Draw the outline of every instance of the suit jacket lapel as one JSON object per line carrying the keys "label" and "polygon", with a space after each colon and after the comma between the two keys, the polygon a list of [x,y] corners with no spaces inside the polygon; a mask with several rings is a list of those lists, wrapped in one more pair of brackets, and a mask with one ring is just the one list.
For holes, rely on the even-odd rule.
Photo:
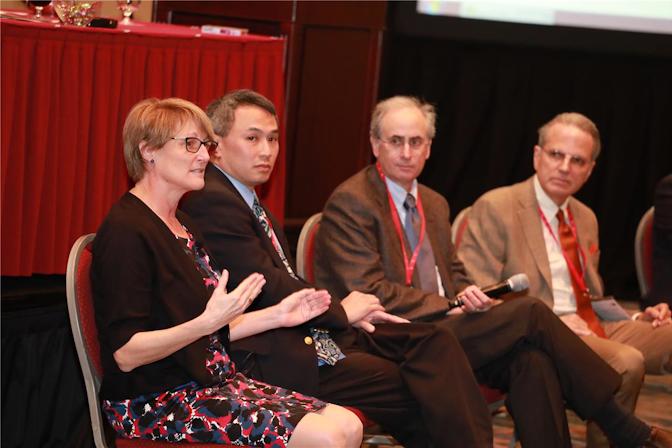
{"label": "suit jacket lapel", "polygon": [[[234,195],[240,200],[240,205],[246,209],[251,219],[254,230],[262,244],[265,250],[272,258],[276,266],[285,269],[285,266],[267,234],[256,216],[235,187],[228,178],[215,167],[211,168],[217,172],[216,180],[224,186],[234,193]],[[265,212],[269,218],[274,229],[277,224],[274,219],[264,207]],[[282,249],[287,253],[285,248]],[[279,241],[283,241],[280,237]]]}
{"label": "suit jacket lapel", "polygon": [[[271,222],[272,228],[276,236],[286,258],[293,270],[296,271],[296,269],[293,258],[289,247],[289,243],[285,235],[283,230],[274,215],[262,204],[262,208],[263,208],[268,218]],[[277,256],[276,263],[280,262],[279,267],[286,268],[275,248],[271,241],[271,246],[276,256]],[[270,241],[269,237],[265,238]]]}
{"label": "suit jacket lapel", "polygon": [[[394,271],[399,276],[395,279],[389,279],[405,284],[405,265],[400,240],[393,223],[392,213],[388,198],[386,185],[380,177],[374,165],[367,167],[367,176],[375,197],[378,206],[381,211],[380,215],[382,219],[380,232],[382,233],[381,237],[378,241],[387,242],[392,242],[392,247],[388,248],[391,257],[389,261],[392,265]],[[412,281],[414,285],[420,285],[418,273],[414,272]],[[407,250],[408,250],[408,243],[402,229],[402,233]]]}
{"label": "suit jacket lapel", "polygon": [[587,220],[581,218],[580,213],[577,209],[574,198],[570,198],[568,205],[568,207],[572,214],[573,220],[576,226],[577,240],[581,250],[587,253],[588,248],[587,247],[586,235],[589,235],[590,229],[589,229]]}
{"label": "suit jacket lapel", "polygon": [[525,239],[525,241],[532,254],[538,269],[550,289],[552,289],[552,280],[549,262],[539,215],[538,206],[534,190],[533,181],[531,177],[528,181],[521,185],[521,193],[518,197],[519,202],[518,217]]}
{"label": "suit jacket lapel", "polygon": [[576,206],[574,197],[569,199],[568,207],[572,213],[576,227],[577,239],[578,244],[583,254],[582,261],[584,264],[584,277],[587,286],[592,294],[601,295],[603,292],[599,274],[595,268],[595,265],[591,262],[592,254],[589,245],[591,243],[588,236],[593,234],[593,230],[591,227],[591,220],[584,218],[580,209]]}
{"label": "suit jacket lapel", "polygon": [[[426,231],[425,238],[428,238],[433,252],[436,265],[438,268],[442,284],[448,295],[448,287],[451,283],[448,266],[446,264],[448,257],[444,256],[445,248],[440,247],[438,239],[433,236],[438,236],[441,232],[447,232],[446,227],[448,223],[439,223],[432,212],[431,202],[425,201],[425,197],[421,192],[420,184],[418,187],[418,194],[422,196],[423,206],[426,222]],[[414,273],[414,284],[417,280],[419,286],[419,275],[416,281],[416,273]]]}

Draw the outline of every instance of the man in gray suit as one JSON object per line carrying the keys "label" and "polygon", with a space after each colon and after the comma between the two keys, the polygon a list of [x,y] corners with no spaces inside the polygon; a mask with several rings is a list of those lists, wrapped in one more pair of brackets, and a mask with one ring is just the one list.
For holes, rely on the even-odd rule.
{"label": "man in gray suit", "polygon": [[[468,223],[459,248],[459,255],[472,278],[479,284],[497,282],[514,273],[525,272],[530,280],[529,294],[541,299],[578,335],[623,377],[622,385],[617,395],[619,402],[629,409],[633,410],[645,372],[658,374],[672,371],[672,329],[669,306],[664,303],[653,306],[629,319],[614,321],[600,321],[590,304],[603,296],[602,281],[598,272],[599,252],[598,225],[595,215],[591,209],[573,197],[589,178],[600,151],[600,134],[592,121],[579,113],[564,113],[558,115],[539,129],[539,142],[534,148],[534,176],[521,183],[493,190],[479,198],[468,213]],[[607,440],[601,440],[598,430],[589,425],[588,436],[589,446],[607,446]],[[608,302],[600,301],[598,307]]]}
{"label": "man in gray suit", "polygon": [[484,383],[508,391],[507,405],[515,420],[517,432],[524,446],[571,446],[564,409],[564,401],[582,417],[596,420],[618,446],[641,446],[653,434],[658,434],[618,406],[613,399],[615,373],[584,344],[538,299],[521,298],[498,305],[469,280],[450,240],[449,208],[445,198],[416,181],[429,155],[435,128],[435,114],[432,106],[410,97],[394,97],[379,103],[372,114],[371,143],[377,162],[356,174],[338,187],[325,205],[322,222],[315,241],[315,270],[317,283],[338,297],[355,290],[377,295],[387,311],[415,321],[432,321],[453,331],[460,342],[478,379]]}

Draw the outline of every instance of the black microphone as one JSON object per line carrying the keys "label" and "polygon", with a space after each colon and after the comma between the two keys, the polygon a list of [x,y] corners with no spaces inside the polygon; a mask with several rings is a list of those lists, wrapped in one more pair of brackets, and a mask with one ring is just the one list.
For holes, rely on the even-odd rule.
{"label": "black microphone", "polygon": [[[483,293],[492,298],[498,298],[505,294],[512,292],[518,292],[527,289],[529,286],[529,280],[526,274],[522,273],[514,275],[505,281],[499,283],[480,288]],[[463,305],[463,300],[459,297],[449,302],[449,309],[459,307]]]}

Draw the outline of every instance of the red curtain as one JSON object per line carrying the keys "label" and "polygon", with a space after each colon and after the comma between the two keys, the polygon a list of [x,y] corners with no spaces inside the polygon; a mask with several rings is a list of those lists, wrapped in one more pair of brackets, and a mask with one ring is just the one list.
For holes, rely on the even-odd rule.
{"label": "red curtain", "polygon": [[[129,187],[122,151],[121,131],[126,114],[135,103],[147,97],[181,97],[204,107],[213,99],[232,89],[253,88],[271,99],[281,113],[284,108],[284,40],[264,37],[202,37],[173,32],[168,25],[145,25],[146,32],[125,33],[121,30],[76,29],[3,20],[0,27],[2,60],[1,136],[2,228],[2,275],[17,276],[64,273],[70,246],[79,235],[95,231],[111,206]],[[275,215],[282,218],[284,209],[285,160],[280,156],[272,179],[261,195]]]}

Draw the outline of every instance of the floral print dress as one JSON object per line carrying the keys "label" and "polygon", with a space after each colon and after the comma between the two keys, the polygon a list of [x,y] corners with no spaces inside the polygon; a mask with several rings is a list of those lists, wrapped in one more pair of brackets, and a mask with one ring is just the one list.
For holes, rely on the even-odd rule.
{"label": "floral print dress", "polygon": [[[121,401],[103,400],[103,410],[114,430],[123,437],[178,442],[202,442],[249,446],[282,448],[286,446],[296,425],[305,414],[325,408],[326,403],[305,395],[248,378],[237,372],[235,366],[226,351],[218,333],[209,336],[210,340],[208,357],[204,361],[211,374],[218,379],[214,385],[203,387],[193,381],[169,391],[145,395]],[[178,238],[186,254],[193,260],[206,285],[215,288],[220,276],[211,266],[207,252],[196,243],[187,229],[188,239]]]}

